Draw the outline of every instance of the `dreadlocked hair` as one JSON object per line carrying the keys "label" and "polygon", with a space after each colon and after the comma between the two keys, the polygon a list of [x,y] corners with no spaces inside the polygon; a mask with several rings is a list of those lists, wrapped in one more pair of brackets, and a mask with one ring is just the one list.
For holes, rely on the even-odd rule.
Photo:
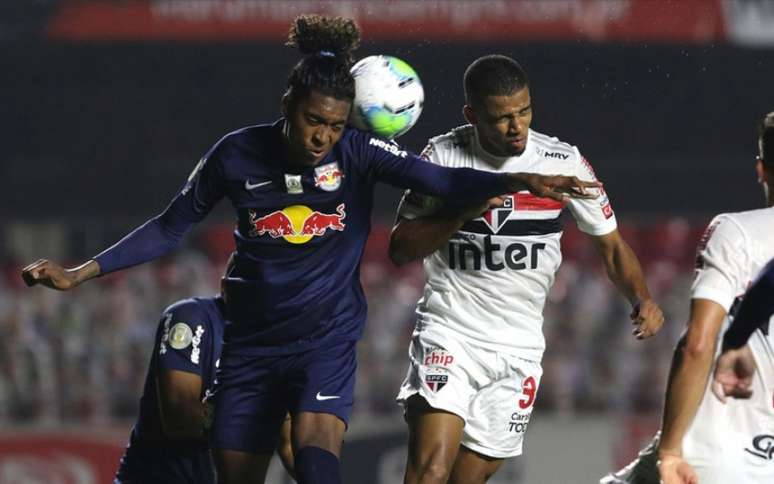
{"label": "dreadlocked hair", "polygon": [[292,69],[287,82],[288,94],[292,97],[307,95],[311,90],[339,99],[351,101],[355,98],[355,82],[349,70],[353,62],[352,53],[360,44],[360,32],[354,20],[341,17],[330,17],[312,14],[299,16],[292,22],[286,45],[297,49],[305,56]]}
{"label": "dreadlocked hair", "polygon": [[774,112],[770,112],[764,117],[759,125],[759,134],[760,154],[764,165],[769,172],[774,172]]}

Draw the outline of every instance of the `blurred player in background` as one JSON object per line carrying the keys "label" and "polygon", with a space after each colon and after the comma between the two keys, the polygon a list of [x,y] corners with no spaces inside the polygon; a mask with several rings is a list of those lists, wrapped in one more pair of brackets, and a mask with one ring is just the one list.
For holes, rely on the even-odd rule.
{"label": "blurred player in background", "polygon": [[756,164],[758,180],[765,190],[767,209],[717,215],[709,225],[699,245],[691,298],[690,314],[686,332],[675,350],[666,393],[662,430],[634,462],[617,473],[606,476],[601,483],[673,484],[713,484],[774,482],[774,337],[765,327],[754,332],[747,344],[760,370],[744,392],[752,394],[749,400],[733,400],[723,403],[712,394],[708,380],[717,349],[719,336],[734,311],[734,304],[774,254],[774,194],[768,188],[774,177],[774,113],[770,113],[762,120],[759,131],[759,153]]}
{"label": "blurred player in background", "polygon": [[[140,414],[130,436],[130,440],[116,475],[115,484],[215,484],[215,474],[206,434],[211,418],[211,408],[202,401],[212,390],[219,358],[221,354],[223,333],[226,323],[224,312],[225,304],[222,296],[204,298],[198,297],[178,301],[164,311],[156,333],[153,350],[140,403]],[[286,418],[277,449],[284,466],[293,476],[292,453],[289,436],[291,422]],[[227,273],[234,267],[232,258]]]}
{"label": "blurred player in background", "polygon": [[[581,229],[591,236],[612,281],[631,304],[636,338],[646,338],[658,331],[664,321],[661,311],[650,296],[638,259],[618,231],[615,216],[606,195],[596,200],[578,199],[558,200],[535,197],[525,190],[517,190],[497,200],[455,208],[419,191],[409,191],[402,201],[390,243],[390,256],[398,265],[423,258],[428,280],[416,310],[418,317],[410,349],[410,367],[397,399],[405,408],[410,431],[406,483],[485,483],[507,458],[520,455],[542,373],[541,360],[545,344],[542,329],[544,304],[560,263],[561,211],[567,206]],[[583,180],[596,180],[593,170],[577,148],[530,129],[532,114],[529,86],[525,72],[515,60],[493,54],[474,61],[464,74],[465,116],[469,124],[431,140],[423,154],[430,162],[443,167],[465,167],[497,172],[524,170],[540,173],[557,173]]]}
{"label": "blurred player in background", "polygon": [[353,50],[358,46],[360,34],[353,20],[312,15],[298,17],[293,23],[288,44],[299,49],[304,57],[291,71],[281,105],[283,118],[272,124],[247,127],[226,135],[205,155],[166,210],[93,259],[70,270],[45,259],[24,268],[23,275],[29,284],[39,283],[58,289],[70,289],[88,279],[158,258],[175,248],[188,230],[204,218],[221,198],[229,198],[237,215],[235,268],[226,282],[228,320],[215,397],[214,423],[211,437],[220,484],[261,483],[287,411],[291,413],[295,469],[300,483],[341,483],[339,458],[342,441],[353,403],[356,362],[355,346],[362,333],[366,315],[366,302],[359,279],[359,265],[369,231],[374,187],[377,180],[466,204],[525,189],[538,195],[562,199],[568,196],[594,197],[585,190],[600,184],[580,182],[571,177],[518,173],[487,173],[466,168],[450,169],[433,165],[387,141],[346,126],[355,92],[351,68]]}

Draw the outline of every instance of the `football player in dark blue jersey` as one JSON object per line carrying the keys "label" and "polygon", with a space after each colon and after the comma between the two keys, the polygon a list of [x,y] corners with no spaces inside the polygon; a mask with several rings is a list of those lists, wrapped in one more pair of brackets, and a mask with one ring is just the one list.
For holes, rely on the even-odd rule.
{"label": "football player in dark blue jersey", "polygon": [[151,359],[140,404],[140,412],[115,478],[116,484],[146,483],[191,483],[214,484],[215,476],[205,432],[205,406],[202,402],[206,392],[212,388],[217,364],[221,351],[222,336],[225,325],[223,301],[221,297],[187,299],[176,302],[165,310],[157,330]]}
{"label": "football player in dark blue jersey", "polygon": [[88,262],[68,270],[50,260],[39,260],[23,269],[24,281],[66,291],[91,278],[158,258],[175,248],[188,230],[204,218],[221,198],[228,198],[235,210],[236,265],[226,281],[228,319],[215,399],[215,416],[211,439],[220,483],[263,483],[266,465],[276,444],[278,432],[287,412],[292,415],[292,434],[296,473],[300,483],[340,483],[339,453],[353,402],[356,341],[360,338],[366,318],[366,303],[359,279],[359,266],[369,229],[375,182],[379,181],[467,204],[484,200],[526,189],[543,198],[596,197],[586,189],[600,185],[571,177],[518,173],[488,173],[465,168],[451,169],[436,166],[390,142],[346,126],[355,91],[351,73],[352,53],[359,43],[359,30],[351,19],[305,15],[293,21],[288,44],[302,52],[304,58],[292,69],[281,105],[283,117],[273,124],[250,126],[226,135],[203,157],[167,209]]}
{"label": "football player in dark blue jersey", "polygon": [[[140,403],[140,412],[115,478],[115,484],[215,484],[215,474],[206,436],[211,411],[210,404],[202,403],[212,390],[222,347],[223,331],[226,325],[224,313],[225,303],[221,296],[202,298],[198,297],[177,301],[164,311],[157,329],[152,354]],[[289,419],[285,419],[277,451],[286,469],[293,475],[289,435]]]}

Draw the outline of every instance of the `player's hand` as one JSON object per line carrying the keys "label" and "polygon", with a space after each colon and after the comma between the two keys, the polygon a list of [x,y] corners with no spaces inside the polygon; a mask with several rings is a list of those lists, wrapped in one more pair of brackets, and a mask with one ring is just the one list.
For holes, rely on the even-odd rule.
{"label": "player's hand", "polygon": [[660,330],[664,322],[664,318],[661,308],[651,299],[646,299],[635,305],[630,316],[632,323],[635,327],[632,332],[637,339],[644,339],[654,335]]}
{"label": "player's hand", "polygon": [[520,174],[515,174],[520,182],[533,194],[539,197],[550,198],[559,201],[565,201],[569,198],[576,198],[593,199],[599,197],[599,190],[594,189],[602,187],[602,183],[595,181],[583,181],[573,176],[571,177],[559,175],[543,175],[531,173],[522,173]]}
{"label": "player's hand", "polygon": [[749,346],[746,345],[736,350],[726,350],[720,355],[717,361],[711,386],[712,392],[721,402],[725,403],[727,396],[743,399],[750,398],[752,394],[751,386],[753,377],[757,368],[755,361]]}
{"label": "player's hand", "polygon": [[661,481],[662,484],[699,484],[698,476],[692,466],[680,456],[671,455],[661,455],[658,462],[658,468]]}
{"label": "player's hand", "polygon": [[24,281],[29,287],[40,284],[53,289],[62,290],[68,290],[78,285],[77,276],[77,271],[65,269],[57,263],[45,259],[41,259],[29,265],[22,270],[22,277]]}

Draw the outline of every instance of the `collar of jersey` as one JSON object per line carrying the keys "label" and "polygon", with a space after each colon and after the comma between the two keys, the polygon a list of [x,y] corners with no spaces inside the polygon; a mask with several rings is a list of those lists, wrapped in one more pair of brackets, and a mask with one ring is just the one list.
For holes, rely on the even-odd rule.
{"label": "collar of jersey", "polygon": [[497,156],[490,153],[483,148],[480,144],[477,129],[474,128],[473,142],[475,147],[475,151],[478,153],[495,168],[500,168],[509,162],[517,162],[520,160],[528,159],[533,150],[532,133],[531,129],[528,130],[528,134],[527,143],[524,151],[521,155],[513,156]]}

